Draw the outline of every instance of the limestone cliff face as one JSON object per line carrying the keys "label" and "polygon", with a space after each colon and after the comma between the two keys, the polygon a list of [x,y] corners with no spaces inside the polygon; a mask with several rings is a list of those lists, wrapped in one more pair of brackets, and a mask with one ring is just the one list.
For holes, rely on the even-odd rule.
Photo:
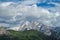
{"label": "limestone cliff face", "polygon": [[0,35],[5,34],[7,33],[6,29],[4,27],[0,27]]}

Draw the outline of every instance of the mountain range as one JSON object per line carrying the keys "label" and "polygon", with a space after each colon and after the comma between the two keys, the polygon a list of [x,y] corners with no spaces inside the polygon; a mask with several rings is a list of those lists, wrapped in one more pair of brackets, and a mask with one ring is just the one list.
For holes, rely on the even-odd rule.
{"label": "mountain range", "polygon": [[[10,34],[10,35],[15,36],[16,35],[16,37],[19,37],[19,36],[17,36],[17,35],[20,35],[21,33],[23,33],[23,32],[27,32],[27,33],[31,31],[32,32],[32,30],[37,30],[35,32],[37,32],[38,31],[40,35],[40,33],[43,33],[43,34],[41,34],[43,36],[43,34],[49,37],[51,37],[51,38],[46,38],[50,40],[51,39],[51,40],[60,40],[60,27],[51,27],[38,22],[28,22],[28,21],[24,22],[22,25],[19,25],[20,26],[8,27],[8,28],[7,27],[5,28],[4,27],[0,27],[0,35],[2,33],[2,34]],[[7,29],[8,31],[6,31]],[[11,37],[9,36],[9,38]],[[34,33],[34,31],[33,32]],[[14,38],[14,39],[16,39]],[[17,33],[18,33],[18,34]],[[16,34],[17,34],[17,35]],[[6,37],[7,37],[7,36]],[[52,38],[52,39],[51,38]]]}
{"label": "mountain range", "polygon": [[34,30],[40,31],[47,35],[51,35],[51,30],[50,32],[51,28],[50,27],[41,23],[35,21],[33,22],[26,21],[22,24],[17,26],[11,27],[8,28],[8,30],[20,31],[29,30],[33,29]]}

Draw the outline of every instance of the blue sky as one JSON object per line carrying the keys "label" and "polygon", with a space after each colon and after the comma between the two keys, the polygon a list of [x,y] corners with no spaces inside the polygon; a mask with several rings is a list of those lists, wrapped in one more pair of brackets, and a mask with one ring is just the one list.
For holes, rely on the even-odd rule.
{"label": "blue sky", "polygon": [[1,2],[14,2],[23,1],[25,0],[1,0]]}
{"label": "blue sky", "polygon": [[[10,2],[10,1],[16,2],[16,1],[24,1],[24,0],[0,0],[1,2],[6,2],[9,1]],[[46,0],[47,1],[59,2],[60,0]],[[44,0],[41,0],[41,1],[44,1]],[[40,0],[39,0],[40,1]]]}
{"label": "blue sky", "polygon": [[60,26],[60,0],[0,0],[0,25],[3,26],[7,26],[8,27],[18,25],[26,21],[32,22],[33,21],[37,21],[42,23],[46,25],[53,26],[51,27],[56,27]]}

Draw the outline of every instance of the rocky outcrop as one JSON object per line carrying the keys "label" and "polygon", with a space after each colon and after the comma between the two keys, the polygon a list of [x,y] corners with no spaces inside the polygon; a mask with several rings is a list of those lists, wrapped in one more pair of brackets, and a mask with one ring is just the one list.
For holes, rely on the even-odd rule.
{"label": "rocky outcrop", "polygon": [[0,35],[5,34],[7,34],[7,32],[5,28],[4,27],[0,27]]}

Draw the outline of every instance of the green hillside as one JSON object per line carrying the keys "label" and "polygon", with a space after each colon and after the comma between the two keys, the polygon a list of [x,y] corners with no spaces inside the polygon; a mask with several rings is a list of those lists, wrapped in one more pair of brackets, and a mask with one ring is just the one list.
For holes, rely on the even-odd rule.
{"label": "green hillside", "polygon": [[15,31],[9,30],[11,31],[6,32],[10,34],[6,35],[5,34],[0,36],[0,40],[57,40],[54,38],[49,37],[51,36],[47,36],[40,32],[35,30],[31,30],[27,31],[28,30],[22,31]]}

